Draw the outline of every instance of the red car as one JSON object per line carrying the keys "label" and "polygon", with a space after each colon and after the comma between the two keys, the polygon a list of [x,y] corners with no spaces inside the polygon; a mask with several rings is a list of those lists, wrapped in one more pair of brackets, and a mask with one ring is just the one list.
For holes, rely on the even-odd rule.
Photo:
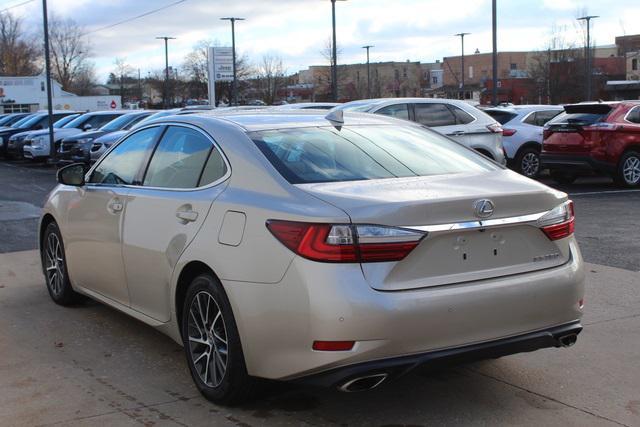
{"label": "red car", "polygon": [[626,187],[636,187],[640,185],[640,101],[617,101],[615,102],[585,103],[564,106],[565,111],[547,123],[544,129],[543,150],[541,156],[543,167],[549,169],[553,179],[560,183],[567,184],[571,183],[581,174],[609,174],[620,185]]}

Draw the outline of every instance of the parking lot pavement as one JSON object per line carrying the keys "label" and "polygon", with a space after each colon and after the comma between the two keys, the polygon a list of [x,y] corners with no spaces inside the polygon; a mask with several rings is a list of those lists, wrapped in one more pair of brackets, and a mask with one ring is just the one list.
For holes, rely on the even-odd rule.
{"label": "parking lot pavement", "polygon": [[260,400],[241,407],[227,408],[214,405],[201,398],[191,381],[181,348],[168,338],[125,315],[97,303],[87,302],[74,308],[64,308],[51,303],[44,285],[36,251],[0,254],[0,405],[0,425],[224,425],[247,426],[270,425],[425,425],[441,424],[494,425],[640,426],[640,295],[638,291],[640,273],[614,268],[588,264],[586,327],[574,347],[567,349],[549,349],[456,367],[434,374],[414,373],[373,391],[353,394],[275,384],[267,387]]}

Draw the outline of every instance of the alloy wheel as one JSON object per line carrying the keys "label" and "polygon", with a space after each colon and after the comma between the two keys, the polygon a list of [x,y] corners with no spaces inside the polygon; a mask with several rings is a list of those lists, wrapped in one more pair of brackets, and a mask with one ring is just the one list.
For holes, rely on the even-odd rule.
{"label": "alloy wheel", "polygon": [[530,177],[537,175],[539,171],[540,166],[540,162],[539,158],[537,154],[532,152],[528,152],[522,157],[521,164],[521,170],[525,176]]}
{"label": "alloy wheel", "polygon": [[59,296],[63,289],[65,269],[64,256],[58,236],[54,233],[50,233],[47,238],[47,242],[45,252],[45,264],[47,283],[51,291],[55,296]]}
{"label": "alloy wheel", "polygon": [[634,185],[640,183],[640,158],[635,156],[629,156],[625,161],[623,165],[623,175],[625,180],[627,184]]}
{"label": "alloy wheel", "polygon": [[205,291],[199,291],[192,300],[189,308],[188,335],[189,349],[192,362],[202,382],[210,387],[216,387],[220,385],[227,371],[228,356],[228,336],[223,316],[218,304],[212,295]]}

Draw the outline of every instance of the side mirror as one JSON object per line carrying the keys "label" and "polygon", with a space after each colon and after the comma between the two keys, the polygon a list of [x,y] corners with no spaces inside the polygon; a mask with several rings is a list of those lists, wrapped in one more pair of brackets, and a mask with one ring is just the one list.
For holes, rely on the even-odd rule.
{"label": "side mirror", "polygon": [[85,131],[89,131],[88,130],[92,129],[92,125],[90,124],[86,124],[81,128]]}
{"label": "side mirror", "polygon": [[58,170],[56,176],[57,182],[64,185],[77,186],[83,186],[85,183],[84,175],[85,177],[85,168],[84,164],[80,163],[73,163],[75,164],[68,165]]}

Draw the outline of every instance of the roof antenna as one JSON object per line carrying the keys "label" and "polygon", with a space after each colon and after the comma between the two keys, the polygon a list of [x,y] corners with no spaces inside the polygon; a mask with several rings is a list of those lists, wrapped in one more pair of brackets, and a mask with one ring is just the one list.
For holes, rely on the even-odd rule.
{"label": "roof antenna", "polygon": [[331,122],[334,126],[334,127],[339,128],[343,125],[344,125],[343,110],[339,109],[337,109],[329,112],[325,117],[325,119]]}

